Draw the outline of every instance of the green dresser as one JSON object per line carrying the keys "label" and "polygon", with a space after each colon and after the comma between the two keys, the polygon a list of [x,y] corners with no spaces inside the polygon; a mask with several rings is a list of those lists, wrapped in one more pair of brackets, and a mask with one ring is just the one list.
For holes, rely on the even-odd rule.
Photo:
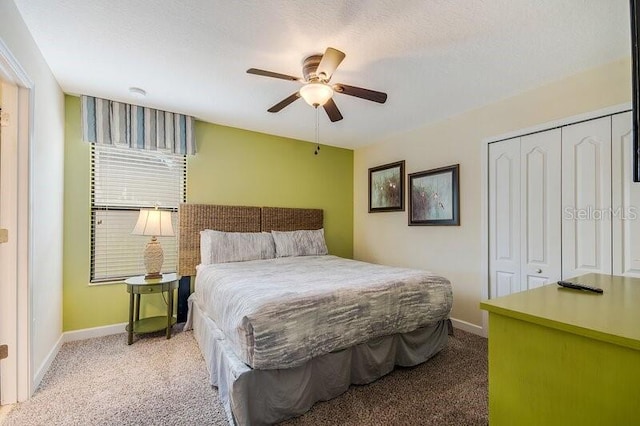
{"label": "green dresser", "polygon": [[589,274],[571,280],[605,289],[603,294],[561,288],[554,284],[482,302],[480,307],[489,312],[489,416],[491,425],[640,425],[640,279],[597,274]]}

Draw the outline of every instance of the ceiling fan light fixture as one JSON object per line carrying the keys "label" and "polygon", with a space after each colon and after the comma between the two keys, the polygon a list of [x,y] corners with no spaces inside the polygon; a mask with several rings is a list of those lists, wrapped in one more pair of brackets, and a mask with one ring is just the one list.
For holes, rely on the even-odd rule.
{"label": "ceiling fan light fixture", "polygon": [[250,74],[293,81],[304,84],[299,90],[266,110],[271,113],[277,113],[301,97],[311,106],[316,107],[322,106],[331,122],[341,121],[343,117],[333,99],[334,92],[383,104],[387,99],[386,93],[340,83],[330,85],[329,82],[337,68],[345,58],[345,54],[337,49],[328,47],[323,55],[317,54],[306,57],[302,63],[303,78],[250,67],[246,72]]}
{"label": "ceiling fan light fixture", "polygon": [[334,92],[331,86],[321,82],[310,82],[300,88],[299,92],[301,97],[310,105],[316,107],[324,105],[328,100],[332,98]]}

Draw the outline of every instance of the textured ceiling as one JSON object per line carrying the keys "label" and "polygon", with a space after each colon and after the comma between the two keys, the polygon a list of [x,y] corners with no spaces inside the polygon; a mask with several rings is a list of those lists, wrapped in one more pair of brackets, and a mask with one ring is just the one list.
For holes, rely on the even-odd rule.
{"label": "textured ceiling", "polygon": [[[202,120],[261,132],[314,141],[315,111],[300,99],[275,115],[265,110],[297,90],[299,83],[245,74],[250,66],[301,77],[301,60],[330,46],[346,52],[346,58],[333,76],[332,81],[388,92],[388,102],[382,105],[336,93],[334,98],[345,119],[332,124],[321,110],[320,143],[353,148],[383,140],[390,135],[416,128],[561,78],[630,55],[629,0],[461,0],[269,1],[193,0],[185,2],[162,0],[14,0],[64,92],[98,96],[193,115]],[[136,98],[127,91],[133,85],[147,90],[146,98]]]}

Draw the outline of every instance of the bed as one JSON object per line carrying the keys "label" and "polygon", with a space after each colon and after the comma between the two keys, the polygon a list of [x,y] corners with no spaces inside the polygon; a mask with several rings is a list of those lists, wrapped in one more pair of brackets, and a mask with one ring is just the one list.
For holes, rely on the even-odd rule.
{"label": "bed", "polygon": [[[333,398],[346,391],[351,384],[367,384],[392,371],[395,366],[414,366],[427,360],[444,348],[451,328],[449,317],[452,300],[451,286],[448,280],[425,271],[389,267],[330,256],[323,245],[323,210],[183,204],[179,209],[179,250],[178,273],[183,276],[195,276],[194,291],[188,299],[188,315],[185,329],[192,329],[209,371],[211,384],[217,388],[229,422],[240,425],[273,424],[304,413],[316,402]],[[238,241],[249,250],[230,249]]]}

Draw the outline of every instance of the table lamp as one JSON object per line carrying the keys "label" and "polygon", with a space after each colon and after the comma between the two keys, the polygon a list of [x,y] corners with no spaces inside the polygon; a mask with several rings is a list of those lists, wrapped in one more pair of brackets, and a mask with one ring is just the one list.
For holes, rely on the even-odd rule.
{"label": "table lamp", "polygon": [[172,227],[171,212],[155,209],[140,209],[138,220],[132,232],[135,235],[143,235],[152,237],[150,241],[146,246],[144,252],[144,263],[146,271],[145,279],[162,278],[161,270],[164,258],[163,251],[160,243],[157,239],[158,236],[173,236],[174,232]]}

